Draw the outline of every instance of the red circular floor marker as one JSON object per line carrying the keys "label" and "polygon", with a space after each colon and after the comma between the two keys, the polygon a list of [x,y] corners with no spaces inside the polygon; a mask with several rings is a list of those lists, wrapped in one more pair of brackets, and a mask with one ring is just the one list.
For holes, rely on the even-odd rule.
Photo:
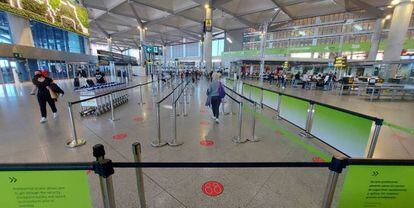
{"label": "red circular floor marker", "polygon": [[203,120],[199,122],[201,123],[199,124],[204,125],[209,125],[209,122],[207,120]]}
{"label": "red circular floor marker", "polygon": [[92,170],[86,170],[86,174],[88,174],[88,175],[92,173]]}
{"label": "red circular floor marker", "polygon": [[313,157],[312,160],[314,162],[327,162],[325,160],[319,157]]}
{"label": "red circular floor marker", "polygon": [[113,138],[115,140],[121,140],[127,137],[127,134],[123,133],[120,133],[118,134],[113,135],[112,139]]}
{"label": "red circular floor marker", "polygon": [[210,196],[218,196],[223,193],[224,188],[222,184],[216,181],[208,181],[202,185],[202,190],[205,195]]}
{"label": "red circular floor marker", "polygon": [[274,132],[277,136],[278,135],[283,136],[284,134],[277,130]]}
{"label": "red circular floor marker", "polygon": [[210,140],[204,140],[200,141],[200,144],[203,146],[210,146],[214,145],[214,141]]}
{"label": "red circular floor marker", "polygon": [[142,117],[136,116],[138,117],[134,117],[133,120],[137,122],[140,122],[144,119]]}

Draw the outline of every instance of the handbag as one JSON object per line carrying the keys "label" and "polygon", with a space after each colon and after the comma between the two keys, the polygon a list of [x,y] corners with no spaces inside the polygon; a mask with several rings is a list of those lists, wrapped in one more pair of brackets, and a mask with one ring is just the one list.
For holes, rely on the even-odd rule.
{"label": "handbag", "polygon": [[219,96],[222,100],[224,98],[226,94],[225,93],[224,87],[223,87],[221,82],[219,82],[219,89],[218,90]]}

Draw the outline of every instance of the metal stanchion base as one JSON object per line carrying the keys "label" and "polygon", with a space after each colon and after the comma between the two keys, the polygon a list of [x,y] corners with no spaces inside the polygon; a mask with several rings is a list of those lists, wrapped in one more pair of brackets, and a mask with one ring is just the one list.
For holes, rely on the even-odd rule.
{"label": "metal stanchion base", "polygon": [[151,146],[154,147],[161,147],[167,145],[167,143],[163,142],[153,141],[152,143],[151,141]]}
{"label": "metal stanchion base", "polygon": [[108,119],[109,121],[114,122],[121,120],[119,119],[110,119],[112,118]]}
{"label": "metal stanchion base", "polygon": [[238,144],[247,142],[247,140],[242,140],[240,137],[236,136],[232,139],[233,142]]}
{"label": "metal stanchion base", "polygon": [[183,143],[184,142],[171,141],[167,143],[169,146],[173,146],[173,147],[182,145]]}
{"label": "metal stanchion base", "polygon": [[311,138],[313,137],[309,134],[305,132],[300,132],[299,135],[300,136],[304,138]]}
{"label": "metal stanchion base", "polygon": [[78,140],[73,140],[66,143],[65,146],[69,148],[73,148],[84,145],[85,143],[86,145],[86,140],[84,139],[76,139]]}
{"label": "metal stanchion base", "polygon": [[281,120],[282,118],[280,116],[276,115],[277,116],[273,116],[272,119],[275,120]]}
{"label": "metal stanchion base", "polygon": [[144,102],[140,103],[141,102],[136,103],[139,105],[143,105],[147,103]]}
{"label": "metal stanchion base", "polygon": [[251,138],[247,138],[248,141],[253,142],[259,142],[260,141],[260,137],[255,136]]}

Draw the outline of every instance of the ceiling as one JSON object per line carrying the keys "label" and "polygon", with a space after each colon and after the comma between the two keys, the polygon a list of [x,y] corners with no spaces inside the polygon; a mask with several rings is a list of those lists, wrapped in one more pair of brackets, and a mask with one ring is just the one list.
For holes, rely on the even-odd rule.
{"label": "ceiling", "polygon": [[[146,42],[153,44],[170,45],[200,41],[203,32],[204,8],[206,0],[83,0],[83,5],[89,9],[90,39],[92,43],[105,44],[107,37],[111,37],[113,43],[118,50],[123,50],[127,48],[137,48],[139,44],[139,31],[138,27],[147,28],[146,36]],[[390,4],[391,0],[212,0],[213,14],[213,35],[219,35],[226,31],[250,28],[259,28],[265,22],[270,22],[270,27],[275,28],[280,27],[293,20],[336,13],[347,12],[364,11],[365,16],[376,17],[384,17],[384,7]]]}

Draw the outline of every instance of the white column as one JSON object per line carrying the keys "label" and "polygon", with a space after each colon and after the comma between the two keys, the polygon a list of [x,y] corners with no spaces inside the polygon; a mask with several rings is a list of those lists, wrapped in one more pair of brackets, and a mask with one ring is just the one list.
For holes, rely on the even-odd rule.
{"label": "white column", "polygon": [[380,40],[381,38],[381,34],[384,22],[384,19],[377,19],[375,23],[371,40],[371,45],[370,50],[368,56],[368,60],[371,61],[375,61],[378,52]]}
{"label": "white column", "polygon": [[34,46],[33,38],[30,26],[30,21],[27,19],[8,13],[7,12],[7,17],[9,22],[9,26],[12,38],[13,44],[19,45],[30,46]]}
{"label": "white column", "polygon": [[163,48],[163,65],[165,69],[167,66],[167,56],[168,50],[166,49],[168,49],[166,45],[164,45]]}
{"label": "white column", "polygon": [[[205,61],[206,71],[208,72],[212,70],[212,35],[211,31],[206,31],[204,39],[204,51]],[[208,4],[206,4],[205,9],[205,19],[207,20],[211,20],[212,22],[212,13],[211,2]]]}
{"label": "white column", "polygon": [[[404,41],[407,33],[413,10],[413,3],[409,0],[403,0],[395,6],[394,11],[392,16],[390,30],[388,34],[387,46],[384,52],[384,61],[399,61],[401,56],[401,52],[403,48]],[[398,65],[394,64],[387,69],[386,69],[384,77],[386,79],[395,77],[398,69]]]}
{"label": "white column", "polygon": [[144,48],[145,38],[145,28],[140,28],[139,26],[140,38],[140,49],[141,47],[140,54],[140,60],[141,66],[144,66],[145,60],[145,52]]}
{"label": "white column", "polygon": [[265,62],[265,56],[266,42],[267,32],[268,24],[266,21],[263,25],[262,33],[261,34],[260,39],[261,37],[260,50],[260,61],[261,59],[260,66],[260,81],[263,81],[264,70]]}
{"label": "white column", "polygon": [[201,70],[204,64],[204,36],[203,36],[201,41],[200,42],[199,46],[200,48],[200,68]]}
{"label": "white column", "polygon": [[413,11],[413,3],[408,0],[404,0],[395,6],[391,21],[390,32],[389,30],[387,45],[384,54],[384,61],[399,61],[400,59],[401,53],[408,28],[411,19],[411,15]]}

